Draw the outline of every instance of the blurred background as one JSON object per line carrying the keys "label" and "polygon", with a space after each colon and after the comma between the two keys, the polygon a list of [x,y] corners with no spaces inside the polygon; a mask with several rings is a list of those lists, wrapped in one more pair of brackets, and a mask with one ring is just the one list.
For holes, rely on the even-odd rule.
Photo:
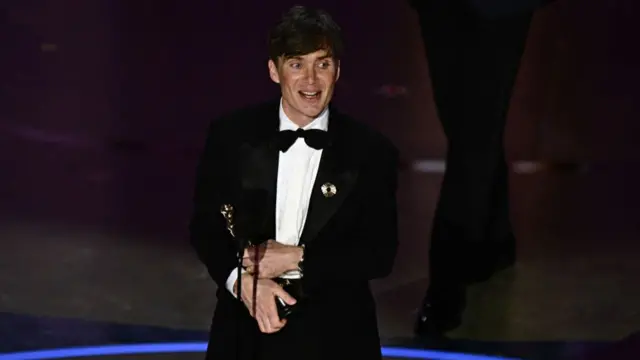
{"label": "blurred background", "polygon": [[[187,232],[195,168],[209,122],[221,113],[278,96],[279,90],[268,78],[266,37],[270,26],[296,1],[157,0],[1,0],[0,13],[0,352],[71,346],[160,341],[205,340],[215,301],[215,287],[188,245]],[[528,358],[552,359],[585,354],[626,344],[640,331],[640,186],[640,121],[640,53],[637,49],[639,3],[634,0],[559,0],[535,13],[511,105],[506,138],[508,157],[512,164],[511,183],[512,215],[518,242],[518,265],[471,289],[464,325],[452,334],[459,347]],[[388,344],[416,344],[411,331],[416,310],[428,282],[427,259],[431,221],[441,181],[446,142],[436,115],[417,17],[405,1],[395,0],[307,0],[302,3],[327,9],[344,29],[347,45],[335,102],[341,109],[387,134],[401,150],[404,163],[400,191],[401,246],[393,275],[375,283],[382,335]]]}

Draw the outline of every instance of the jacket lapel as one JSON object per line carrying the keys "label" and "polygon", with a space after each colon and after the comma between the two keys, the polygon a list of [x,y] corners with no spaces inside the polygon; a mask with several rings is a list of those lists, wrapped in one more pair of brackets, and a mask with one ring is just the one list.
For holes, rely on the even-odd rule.
{"label": "jacket lapel", "polygon": [[[279,157],[279,152],[274,141],[276,133],[279,129],[278,102],[267,109],[264,114],[258,114],[262,119],[255,121],[255,126],[240,147],[239,162],[241,184],[238,202],[238,219],[245,219],[242,224],[252,224],[248,237],[266,239],[275,237],[275,219]],[[301,245],[315,240],[322,229],[337,211],[352,190],[357,179],[358,173],[357,159],[359,154],[346,119],[333,108],[331,108],[328,133],[331,139],[329,146],[324,149],[312,191],[306,220],[300,240]],[[335,194],[330,193],[332,185],[335,190]],[[329,189],[323,192],[323,185]]]}
{"label": "jacket lapel", "polygon": [[277,178],[279,157],[279,152],[273,141],[275,134],[278,130],[278,104],[274,104],[266,110],[264,114],[256,114],[261,118],[255,121],[255,126],[241,146],[239,155],[241,187],[238,202],[240,207],[238,217],[242,218],[244,212],[245,223],[251,228],[250,238],[266,239],[275,237],[275,217]]}
{"label": "jacket lapel", "polygon": [[340,207],[353,188],[358,175],[356,156],[357,152],[351,141],[348,125],[340,114],[331,108],[328,133],[331,139],[330,145],[324,149],[315,181],[312,190],[307,217],[300,241],[301,244],[307,244],[317,238],[318,234]]}

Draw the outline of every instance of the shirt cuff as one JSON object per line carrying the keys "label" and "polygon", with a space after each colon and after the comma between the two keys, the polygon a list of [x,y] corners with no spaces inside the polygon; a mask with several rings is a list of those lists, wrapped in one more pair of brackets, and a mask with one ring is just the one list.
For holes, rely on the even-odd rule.
{"label": "shirt cuff", "polygon": [[[234,292],[234,286],[238,278],[238,273],[237,268],[234,268],[231,272],[228,278],[227,277],[226,286],[227,290],[236,298],[237,298],[237,296]],[[246,273],[246,269],[241,269],[242,274]]]}

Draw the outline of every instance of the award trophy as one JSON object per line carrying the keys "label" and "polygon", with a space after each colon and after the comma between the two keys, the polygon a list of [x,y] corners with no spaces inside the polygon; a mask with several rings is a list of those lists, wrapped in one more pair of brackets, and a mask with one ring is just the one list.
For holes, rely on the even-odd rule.
{"label": "award trophy", "polygon": [[[221,206],[220,212],[226,221],[226,226],[228,230],[232,237],[238,241],[239,239],[236,238],[235,225],[235,210],[233,205],[229,204],[225,204]],[[247,244],[243,244],[241,240],[238,247],[237,258],[237,296],[241,301],[242,289],[242,280],[241,282],[243,256],[244,254],[244,250]]]}
{"label": "award trophy", "polygon": [[[247,237],[243,236],[237,236],[235,209],[233,205],[229,204],[225,204],[221,206],[220,212],[226,221],[227,229],[233,238],[238,242],[237,265],[238,276],[237,277],[237,293],[238,299],[241,299],[242,283],[241,279],[243,264],[242,265],[245,248],[253,245]],[[293,280],[278,278],[272,280],[284,288],[284,290],[298,300],[302,295],[301,284],[299,280]],[[279,316],[282,320],[294,312],[296,305],[288,305],[280,298],[276,296],[276,304]],[[254,289],[257,284],[257,277],[254,277]],[[254,307],[255,305],[255,297],[254,299]]]}

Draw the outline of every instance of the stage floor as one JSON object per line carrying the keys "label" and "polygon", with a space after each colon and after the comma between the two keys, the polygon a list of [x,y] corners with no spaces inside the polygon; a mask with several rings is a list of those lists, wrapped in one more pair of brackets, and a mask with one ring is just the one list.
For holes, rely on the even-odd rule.
{"label": "stage floor", "polygon": [[[92,168],[70,169],[42,159],[58,157],[72,163],[73,158],[60,149],[41,152],[31,145],[33,162],[38,164],[37,173],[47,173],[47,186],[27,168],[21,168],[2,189],[8,189],[3,199],[0,262],[0,353],[84,346],[203,342],[215,303],[214,286],[186,242],[184,231],[190,187],[187,180],[161,175],[150,156],[109,156],[110,161],[118,161],[126,177]],[[441,176],[407,170],[402,174],[400,194],[401,246],[394,272],[389,278],[373,283],[379,310],[379,323],[385,346],[447,352],[416,354],[429,359],[475,359],[450,353],[497,355],[522,359],[637,359],[640,322],[639,252],[637,215],[639,211],[638,178],[623,165],[591,164],[581,171],[538,173],[512,176],[513,219],[518,239],[518,261],[515,267],[494,275],[490,280],[471,287],[463,326],[452,333],[447,344],[413,338],[411,329],[417,307],[428,282],[426,260],[430,222]],[[197,353],[107,356],[107,358],[199,359],[203,355]],[[172,158],[162,160],[172,169],[193,166],[188,160],[170,164]],[[154,177],[153,184],[135,180]],[[119,189],[121,195],[113,196],[108,189]],[[202,350],[204,343],[198,343],[192,351]],[[613,357],[609,351],[627,351]],[[0,359],[22,359],[3,355]]]}
{"label": "stage floor", "polygon": [[[0,347],[0,360],[55,359],[161,359],[190,360],[202,359],[206,346],[207,332],[199,330],[182,330],[162,327],[45,317],[20,314],[0,313],[0,333],[2,340]],[[579,342],[539,342],[535,341],[509,342],[450,339],[437,342],[425,339],[386,339],[382,350],[386,360],[415,359],[441,360],[454,359],[462,360],[535,359],[633,359],[637,358],[640,342],[640,333],[618,342],[603,341]],[[335,349],[335,359],[343,359],[340,349]]]}

